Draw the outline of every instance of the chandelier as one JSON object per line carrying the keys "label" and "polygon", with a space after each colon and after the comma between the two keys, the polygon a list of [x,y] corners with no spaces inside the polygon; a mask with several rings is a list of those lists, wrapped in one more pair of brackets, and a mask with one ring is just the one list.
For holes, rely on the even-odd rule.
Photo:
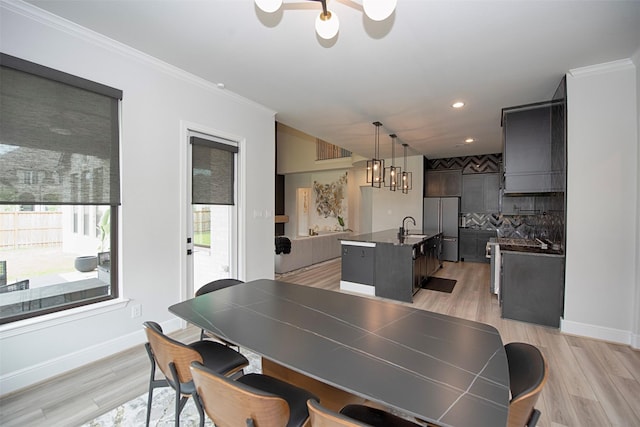
{"label": "chandelier", "polygon": [[[336,36],[339,30],[339,21],[338,16],[334,12],[327,9],[326,0],[306,0],[320,2],[322,6],[322,11],[316,19],[315,24],[316,33],[322,38],[328,40]],[[377,21],[382,21],[388,18],[394,11],[398,0],[362,0],[362,5],[365,15],[372,20]],[[273,13],[281,8],[283,0],[255,0],[256,5],[263,11],[267,13]]]}

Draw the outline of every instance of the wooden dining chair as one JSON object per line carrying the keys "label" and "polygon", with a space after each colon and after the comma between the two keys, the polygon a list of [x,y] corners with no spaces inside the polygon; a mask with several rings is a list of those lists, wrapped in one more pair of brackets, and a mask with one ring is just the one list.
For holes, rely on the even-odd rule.
{"label": "wooden dining chair", "polygon": [[[197,290],[195,294],[196,297],[203,295],[222,289],[244,283],[243,281],[236,279],[229,278],[225,278],[212,281],[204,285]],[[219,340],[228,346],[236,346],[214,335],[207,334],[206,330],[202,328],[200,338],[202,341],[208,335],[215,339]]]}
{"label": "wooden dining chair", "polygon": [[310,427],[369,427],[369,424],[365,424],[339,413],[333,411],[323,406],[316,400],[311,399],[307,401],[307,405],[309,413],[309,423]]}
{"label": "wooden dining chair", "polygon": [[[223,375],[232,375],[242,371],[249,363],[246,357],[234,350],[218,342],[203,340],[187,345],[171,338],[164,334],[160,325],[155,322],[148,321],[143,324],[148,341],[145,345],[151,364],[151,370],[147,406],[146,425],[149,426],[154,388],[170,386],[175,390],[175,426],[178,427],[180,423],[180,414],[189,397],[194,394],[195,388],[191,374],[190,365],[194,361],[204,364],[210,369]],[[164,375],[165,379],[156,379],[156,365]]]}
{"label": "wooden dining chair", "polygon": [[[204,410],[217,427],[237,427],[244,426],[275,427],[302,427],[308,419],[307,399],[318,399],[310,392],[275,378],[261,374],[249,374],[242,376],[236,380],[221,375],[197,362],[192,362],[191,369],[196,391],[195,397],[198,401],[198,407],[200,411]],[[204,417],[201,412],[201,426],[204,426]]]}
{"label": "wooden dining chair", "polygon": [[508,427],[534,427],[540,416],[540,411],[535,409],[535,405],[548,377],[548,366],[545,358],[538,348],[530,344],[518,342],[505,344],[505,349],[508,363],[510,383],[511,398],[509,406],[508,421]]}

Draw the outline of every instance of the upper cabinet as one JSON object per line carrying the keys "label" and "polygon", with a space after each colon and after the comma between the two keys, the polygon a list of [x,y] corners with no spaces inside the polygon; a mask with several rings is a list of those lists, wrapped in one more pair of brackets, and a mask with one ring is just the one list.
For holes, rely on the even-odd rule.
{"label": "upper cabinet", "polygon": [[462,185],[461,208],[461,213],[498,213],[500,209],[499,203],[500,189],[500,175],[497,173],[490,173],[486,174],[466,174],[462,175]]}
{"label": "upper cabinet", "polygon": [[551,101],[547,103],[529,105],[504,109],[502,121],[504,144],[504,154],[503,158],[505,183],[504,184],[504,193],[535,193],[558,192],[564,191],[564,132],[564,102]]}
{"label": "upper cabinet", "polygon": [[461,170],[427,170],[425,174],[425,192],[424,197],[461,197],[462,181],[462,174]]}

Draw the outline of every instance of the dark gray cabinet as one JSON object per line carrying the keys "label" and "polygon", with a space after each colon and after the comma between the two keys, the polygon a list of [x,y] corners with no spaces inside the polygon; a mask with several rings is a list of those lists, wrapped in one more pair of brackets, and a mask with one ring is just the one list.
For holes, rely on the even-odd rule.
{"label": "dark gray cabinet", "polygon": [[381,297],[408,302],[412,302],[414,293],[418,291],[427,280],[441,265],[441,250],[442,234],[435,236],[412,245],[396,245],[388,243],[377,243],[375,250],[375,295]]}
{"label": "dark gray cabinet", "polygon": [[425,174],[425,197],[460,197],[462,189],[462,174],[461,170],[427,170]]}
{"label": "dark gray cabinet", "polygon": [[552,161],[553,153],[557,148],[552,149],[552,104],[548,104],[516,107],[504,109],[502,123],[503,128],[504,148],[503,160],[505,184],[504,193],[530,193],[564,191],[564,186],[559,185],[562,180],[564,166],[555,161]]}
{"label": "dark gray cabinet", "polygon": [[559,328],[560,319],[563,314],[564,288],[564,257],[530,254],[523,252],[502,252],[502,276],[500,292],[502,311],[502,317],[517,320]]}
{"label": "dark gray cabinet", "polygon": [[498,213],[500,209],[499,205],[500,193],[500,175],[496,173],[490,173],[486,174],[466,174],[462,175],[461,213]]}
{"label": "dark gray cabinet", "polygon": [[375,247],[370,247],[346,245],[342,245],[341,279],[345,281],[369,285],[374,285],[375,251]]}
{"label": "dark gray cabinet", "polygon": [[424,282],[437,271],[442,265],[442,235],[439,234],[423,242],[423,248],[425,263],[425,267]]}
{"label": "dark gray cabinet", "polygon": [[375,277],[375,295],[381,297],[393,299],[412,303],[415,286],[421,286],[419,281],[423,270],[423,260],[418,252],[416,252],[416,245],[396,245],[388,243],[377,243],[376,248]]}
{"label": "dark gray cabinet", "polygon": [[490,258],[486,258],[486,243],[492,238],[497,237],[497,232],[494,230],[478,230],[461,228],[459,233],[460,247],[460,257],[461,261],[480,262],[486,263],[490,262]]}

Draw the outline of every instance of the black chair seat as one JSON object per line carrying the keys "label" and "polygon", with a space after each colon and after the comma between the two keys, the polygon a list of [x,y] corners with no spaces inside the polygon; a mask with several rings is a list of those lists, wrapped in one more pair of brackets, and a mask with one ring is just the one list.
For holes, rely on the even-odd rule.
{"label": "black chair seat", "polygon": [[188,345],[198,352],[203,357],[203,364],[213,370],[222,374],[235,369],[240,366],[246,366],[250,363],[245,356],[221,343],[213,341],[203,340]]}
{"label": "black chair seat", "polygon": [[358,404],[352,404],[344,407],[340,412],[342,414],[356,420],[374,427],[419,427],[420,425],[380,409]]}
{"label": "black chair seat", "polygon": [[308,417],[308,410],[306,402],[310,399],[319,400],[316,396],[306,390],[302,389],[280,380],[263,374],[247,374],[238,379],[237,381],[252,387],[277,396],[281,397],[288,403],[290,411],[290,418],[287,427],[298,427],[303,425]]}

